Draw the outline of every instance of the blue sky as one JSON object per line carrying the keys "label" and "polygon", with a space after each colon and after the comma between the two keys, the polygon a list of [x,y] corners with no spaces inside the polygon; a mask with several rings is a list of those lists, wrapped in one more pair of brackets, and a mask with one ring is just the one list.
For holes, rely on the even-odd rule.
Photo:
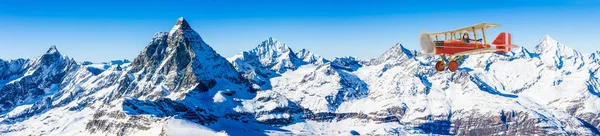
{"label": "blue sky", "polygon": [[400,43],[412,50],[419,50],[418,34],[422,32],[432,32],[449,30],[483,22],[497,23],[503,26],[487,31],[489,41],[502,31],[510,32],[513,36],[513,43],[531,49],[547,34],[560,42],[584,53],[600,50],[600,45],[596,41],[600,35],[600,2],[593,0],[576,0],[572,1],[538,0],[520,1],[506,0],[486,1],[482,0],[450,1],[376,1],[341,0],[321,1],[264,1],[224,1],[220,0],[194,1],[64,1],[0,0],[0,59],[33,58],[42,54],[52,45],[56,45],[62,54],[72,57],[78,61],[89,60],[98,62],[124,58],[133,59],[148,43],[155,32],[169,31],[179,17],[185,17],[193,28],[202,36],[204,40],[223,56],[228,57],[242,51],[249,50],[270,36],[290,45],[295,51],[305,47],[317,54],[330,58],[341,56],[353,56],[365,59],[377,57],[396,43]]}

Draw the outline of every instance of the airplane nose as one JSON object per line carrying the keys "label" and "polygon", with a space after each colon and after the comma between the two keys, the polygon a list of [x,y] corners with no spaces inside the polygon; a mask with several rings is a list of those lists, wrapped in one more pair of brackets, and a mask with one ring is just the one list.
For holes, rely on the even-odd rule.
{"label": "airplane nose", "polygon": [[435,53],[435,49],[432,41],[431,40],[430,36],[427,34],[424,33],[420,35],[420,41],[421,49],[422,53],[427,54],[433,54]]}

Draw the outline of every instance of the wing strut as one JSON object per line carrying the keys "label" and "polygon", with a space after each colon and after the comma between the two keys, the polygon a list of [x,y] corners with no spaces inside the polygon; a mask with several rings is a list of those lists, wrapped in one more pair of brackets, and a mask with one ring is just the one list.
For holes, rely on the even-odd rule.
{"label": "wing strut", "polygon": [[[475,27],[472,27],[473,32],[474,36],[474,40],[478,39],[477,38],[476,30]],[[475,40],[476,50],[478,48],[478,44]]]}
{"label": "wing strut", "polygon": [[484,45],[487,44],[486,37],[485,33],[484,28],[481,28],[483,37]]}

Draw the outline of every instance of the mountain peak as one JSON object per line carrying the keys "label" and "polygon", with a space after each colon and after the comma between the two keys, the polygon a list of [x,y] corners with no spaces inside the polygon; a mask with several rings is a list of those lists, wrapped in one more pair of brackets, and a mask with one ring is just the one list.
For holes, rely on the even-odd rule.
{"label": "mountain peak", "polygon": [[547,35],[543,38],[545,39],[549,39],[553,40],[550,36],[549,34],[545,34]]}
{"label": "mountain peak", "polygon": [[177,31],[180,30],[184,31],[185,30],[189,30],[193,31],[193,30],[190,26],[188,22],[182,17],[180,17],[173,28],[171,30],[169,34],[172,34]]}
{"label": "mountain peak", "polygon": [[535,51],[539,53],[544,52],[546,52],[556,50],[560,50],[563,48],[567,48],[567,47],[561,44],[548,35],[547,35],[542,39],[540,40],[539,44],[535,47]]}
{"label": "mountain peak", "polygon": [[396,60],[406,58],[411,59],[409,58],[413,58],[413,53],[409,50],[405,48],[399,43],[396,44],[385,52],[379,57],[374,60],[375,62],[373,63],[378,64],[380,64],[385,62],[389,60]]}
{"label": "mountain peak", "polygon": [[302,49],[296,53],[296,56],[300,59],[306,62],[311,63],[321,64],[326,62],[327,60],[320,56],[319,56],[304,48]]}
{"label": "mountain peak", "polygon": [[256,49],[261,48],[263,50],[270,50],[283,53],[291,50],[286,44],[278,41],[274,38],[273,37],[269,37],[259,45]]}
{"label": "mountain peak", "polygon": [[311,54],[313,53],[308,50],[304,48],[302,49],[297,52],[296,51],[296,56],[298,56],[300,58],[304,58],[310,56],[308,55],[313,55]]}
{"label": "mountain peak", "polygon": [[391,49],[403,49],[404,47],[399,43],[398,43],[394,45]]}
{"label": "mountain peak", "polygon": [[47,50],[46,54],[51,54],[58,53],[57,47],[54,45],[53,45]]}
{"label": "mountain peak", "polygon": [[256,60],[262,67],[266,67],[274,71],[282,73],[289,69],[295,69],[299,66],[304,63],[296,55],[289,46],[284,43],[277,41],[274,37],[269,37],[258,45],[258,46],[249,51],[243,53],[247,55],[253,56]]}
{"label": "mountain peak", "polygon": [[402,44],[398,43],[394,45],[394,46],[384,53],[384,55],[387,54],[391,54],[389,53],[396,54],[404,54],[408,56],[408,57],[412,57],[413,56],[411,51],[405,48]]}
{"label": "mountain peak", "polygon": [[551,36],[547,34],[541,41],[544,42],[551,42],[555,43],[558,42],[551,37]]}
{"label": "mountain peak", "polygon": [[277,39],[276,39],[272,37],[268,37],[266,41],[273,42],[277,42]]}
{"label": "mountain peak", "polygon": [[[548,35],[546,35],[539,43],[534,49],[534,50],[545,63],[550,64],[554,64],[557,68],[561,69],[565,64],[575,65],[578,61],[574,59],[581,57],[581,54],[575,50],[567,46],[560,43],[552,38]],[[569,61],[570,62],[565,62],[565,61]]]}
{"label": "mountain peak", "polygon": [[278,44],[279,45],[283,45],[281,44],[286,45],[280,42],[276,39],[272,37],[268,37],[265,41],[262,42],[265,43],[269,45],[277,45]]}

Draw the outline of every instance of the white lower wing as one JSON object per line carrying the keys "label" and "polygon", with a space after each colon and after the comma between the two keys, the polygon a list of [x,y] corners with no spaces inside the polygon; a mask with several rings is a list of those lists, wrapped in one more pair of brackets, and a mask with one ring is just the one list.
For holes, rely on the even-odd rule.
{"label": "white lower wing", "polygon": [[478,49],[467,51],[455,53],[454,55],[473,55],[480,54],[491,53],[496,52],[499,50],[497,49],[486,48],[484,49]]}

